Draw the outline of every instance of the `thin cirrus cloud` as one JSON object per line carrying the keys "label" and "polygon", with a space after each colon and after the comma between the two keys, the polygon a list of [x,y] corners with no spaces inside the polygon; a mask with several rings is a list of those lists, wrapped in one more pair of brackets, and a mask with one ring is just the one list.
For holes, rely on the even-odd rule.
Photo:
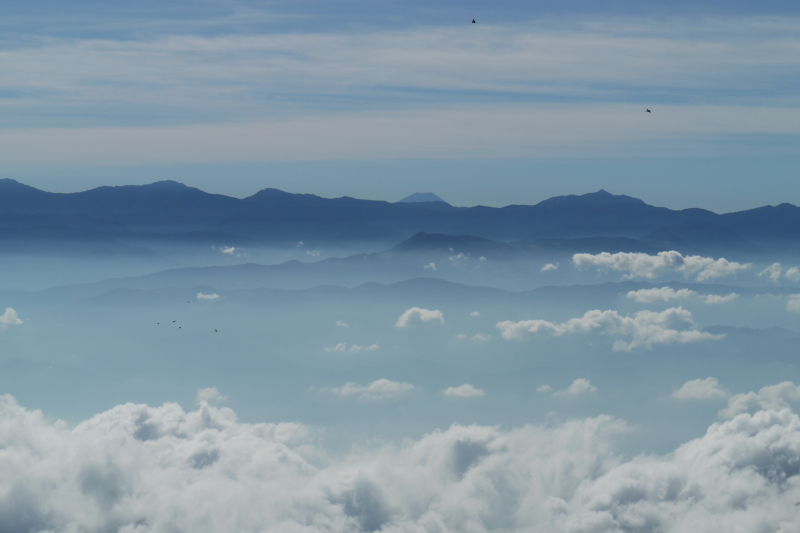
{"label": "thin cirrus cloud", "polygon": [[664,251],[654,255],[637,252],[630,252],[590,254],[582,253],[574,254],[572,260],[576,268],[581,269],[595,268],[599,271],[615,271],[624,272],[624,279],[632,279],[638,277],[651,279],[668,274],[681,274],[688,278],[694,276],[697,281],[703,281],[730,276],[741,270],[745,270],[751,267],[751,263],[743,264],[729,261],[723,258],[716,259],[699,256],[684,256],[676,251]]}
{"label": "thin cirrus cloud", "polygon": [[651,349],[654,345],[682,344],[723,338],[724,335],[716,335],[697,329],[690,312],[680,307],[674,307],[661,312],[641,311],[631,316],[623,316],[613,310],[602,311],[598,310],[587,311],[582,317],[574,318],[562,323],[556,323],[538,319],[515,322],[507,321],[499,322],[496,327],[500,330],[503,337],[508,340],[517,340],[532,336],[559,336],[590,333],[594,332],[616,338],[613,344],[614,351],[629,351],[637,349]]}
{"label": "thin cirrus cloud", "polygon": [[408,309],[400,316],[395,324],[395,327],[406,327],[411,325],[432,324],[444,324],[444,319],[442,311],[438,310],[432,310],[416,307]]}
{"label": "thin cirrus cloud", "polygon": [[477,388],[470,384],[465,383],[457,387],[449,387],[443,391],[443,395],[449,397],[467,398],[470,397],[482,397],[486,395],[485,391]]}
{"label": "thin cirrus cloud", "polygon": [[590,380],[583,378],[576,378],[566,389],[560,390],[555,390],[549,385],[542,385],[536,389],[537,393],[551,393],[556,397],[567,397],[578,396],[584,394],[597,392],[597,388],[591,384]]}
{"label": "thin cirrus cloud", "polygon": [[23,324],[23,321],[19,317],[17,312],[11,307],[7,307],[2,315],[0,315],[0,329],[5,329],[10,326],[14,326]]}
{"label": "thin cirrus cloud", "polygon": [[740,296],[736,293],[732,293],[725,295],[702,295],[690,289],[683,289],[675,290],[668,286],[663,287],[646,289],[641,289],[634,291],[629,291],[625,296],[639,303],[644,303],[669,302],[677,300],[684,300],[697,297],[708,304],[719,304],[731,302]]}
{"label": "thin cirrus cloud", "polygon": [[94,530],[98,524],[111,524],[120,531],[171,530],[198,532],[300,530],[310,533],[329,531],[500,531],[623,531],[639,523],[654,531],[688,531],[706,523],[705,531],[798,531],[800,491],[794,479],[800,462],[800,418],[788,409],[760,410],[717,423],[666,455],[648,454],[625,460],[616,443],[632,430],[626,423],[608,416],[573,420],[546,428],[532,424],[506,430],[497,427],[456,425],[393,445],[362,447],[333,460],[319,461],[328,454],[313,441],[313,428],[297,423],[242,423],[231,409],[210,404],[205,395],[189,412],[173,402],[157,407],[129,403],[112,408],[74,426],[21,407],[9,396],[0,397],[0,466],[5,484],[14,488],[0,493],[5,524],[22,524],[25,531]]}
{"label": "thin cirrus cloud", "polygon": [[341,387],[335,388],[324,388],[319,390],[327,392],[343,397],[356,397],[369,400],[387,399],[405,394],[411,391],[415,388],[412,384],[392,381],[384,378],[373,381],[370,385],[363,386],[353,382],[349,382]]}
{"label": "thin cirrus cloud", "polygon": [[[0,89],[23,97],[0,104],[6,125],[0,135],[0,155],[6,164],[25,164],[35,154],[48,154],[42,164],[140,164],[287,159],[402,157],[515,157],[655,154],[696,152],[710,149],[696,139],[728,139],[738,135],[799,135],[800,121],[791,73],[800,65],[795,49],[800,36],[800,18],[727,18],[708,33],[707,21],[605,18],[586,20],[517,21],[471,28],[430,25],[342,32],[295,31],[259,33],[242,18],[241,35],[229,21],[224,35],[197,35],[184,28],[154,37],[135,31],[116,41],[105,36],[55,38],[34,29],[4,49]],[[680,104],[662,105],[658,120],[643,120],[641,108],[631,109],[630,100],[651,92]]]}
{"label": "thin cirrus cloud", "polygon": [[344,352],[357,353],[363,351],[375,351],[380,349],[380,346],[377,344],[365,345],[349,345],[349,346],[345,343],[339,343],[332,347],[325,346],[323,349],[327,352]]}

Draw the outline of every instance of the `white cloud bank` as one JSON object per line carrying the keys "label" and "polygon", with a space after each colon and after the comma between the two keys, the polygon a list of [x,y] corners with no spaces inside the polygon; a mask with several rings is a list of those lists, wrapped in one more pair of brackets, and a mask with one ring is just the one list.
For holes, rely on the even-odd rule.
{"label": "white cloud bank", "polygon": [[395,324],[395,327],[406,327],[410,325],[414,325],[435,323],[444,324],[444,320],[442,311],[425,309],[417,307],[414,307],[407,310],[400,316]]}
{"label": "white cloud bank", "polygon": [[491,531],[555,533],[690,532],[719,533],[761,531],[794,532],[800,530],[800,516],[795,505],[800,499],[800,418],[787,409],[739,415],[729,421],[712,425],[703,436],[687,442],[668,455],[640,455],[626,462],[617,452],[613,441],[629,429],[624,423],[606,416],[571,421],[554,428],[529,426],[503,431],[495,427],[455,425],[397,445],[362,450],[333,460],[308,441],[309,429],[299,424],[248,424],[238,422],[233,411],[201,401],[197,410],[186,412],[175,403],[154,407],[130,404],[115,407],[73,427],[17,405],[11,396],[0,397],[0,515],[5,532],[117,531],[121,533],[252,531],[293,531],[309,533],[369,531],[398,532],[465,531],[487,533]]}
{"label": "white cloud bank", "polygon": [[735,292],[724,296],[716,295],[700,295],[695,291],[688,289],[683,289],[675,290],[668,286],[663,287],[647,289],[642,289],[635,291],[629,291],[626,295],[626,297],[640,303],[670,302],[676,300],[683,300],[698,297],[708,304],[718,304],[730,302],[739,297]]}
{"label": "white cloud bank", "polygon": [[574,318],[562,323],[555,323],[543,320],[503,321],[496,325],[504,338],[510,340],[520,339],[532,335],[545,335],[560,336],[572,334],[596,332],[607,336],[629,338],[629,343],[619,339],[614,342],[613,347],[615,351],[628,351],[636,349],[649,349],[658,344],[688,343],[721,338],[724,335],[715,335],[696,329],[691,313],[681,307],[674,307],[661,312],[639,311],[632,316],[621,316],[617,311],[611,310],[602,311],[598,310],[587,311],[582,317]]}
{"label": "white cloud bank", "polygon": [[5,329],[10,326],[19,325],[23,324],[23,322],[18,316],[17,312],[11,307],[7,307],[3,315],[0,315],[0,329]]}
{"label": "white cloud bank", "polygon": [[717,259],[699,256],[684,256],[676,251],[664,251],[654,255],[643,253],[618,253],[612,254],[605,252],[596,255],[583,253],[574,254],[572,259],[576,268],[583,269],[596,268],[601,271],[617,271],[626,272],[623,278],[628,279],[639,277],[651,279],[670,273],[679,273],[687,277],[696,276],[696,281],[705,281],[711,279],[729,276],[737,272],[751,267],[752,263],[742,264],[729,261],[723,258]]}
{"label": "white cloud bank", "polygon": [[443,396],[464,398],[469,397],[482,397],[486,395],[485,391],[482,390],[475,387],[470,384],[464,384],[457,387],[449,387],[443,391]]}
{"label": "white cloud bank", "polygon": [[347,383],[341,387],[329,389],[325,388],[319,390],[326,392],[330,392],[342,397],[356,396],[365,399],[385,399],[404,394],[414,389],[413,384],[396,382],[383,378],[377,380],[366,386],[362,386],[352,382]]}
{"label": "white cloud bank", "polygon": [[792,294],[788,296],[787,303],[787,311],[793,312],[800,313],[800,294]]}

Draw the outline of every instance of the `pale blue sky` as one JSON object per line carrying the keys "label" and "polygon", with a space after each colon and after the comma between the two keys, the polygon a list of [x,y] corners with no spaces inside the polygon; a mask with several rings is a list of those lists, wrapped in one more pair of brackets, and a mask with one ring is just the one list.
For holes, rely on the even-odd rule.
{"label": "pale blue sky", "polygon": [[671,207],[701,206],[723,212],[785,201],[800,203],[796,169],[800,160],[800,106],[796,91],[800,70],[800,11],[795,2],[493,2],[352,2],[280,2],[212,1],[172,2],[17,2],[0,6],[0,156],[5,163],[1,174],[48,190],[71,191],[97,186],[174,179],[215,192],[244,197],[268,185],[290,191],[396,200],[415,191],[430,190],[458,205],[528,203],[556,194],[588,192],[602,188]]}

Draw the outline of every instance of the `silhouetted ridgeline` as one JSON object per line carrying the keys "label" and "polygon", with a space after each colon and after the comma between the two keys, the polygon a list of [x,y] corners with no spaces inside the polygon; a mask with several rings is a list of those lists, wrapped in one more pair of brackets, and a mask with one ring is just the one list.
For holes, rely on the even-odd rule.
{"label": "silhouetted ridgeline", "polygon": [[[629,244],[644,251],[673,247],[759,252],[754,242],[774,244],[800,242],[800,207],[785,204],[720,215],[704,209],[674,210],[652,206],[632,197],[600,191],[591,194],[555,197],[533,205],[513,205],[501,208],[479,206],[464,208],[437,201],[392,203],[343,197],[330,199],[308,194],[293,194],[269,188],[243,199],[208,193],[170,180],[139,186],[102,187],[78,193],[50,193],[4,178],[0,182],[0,228],[15,229],[19,238],[46,239],[49,231],[57,240],[118,237],[137,238],[168,238],[191,241],[269,242],[316,241],[379,241],[395,244],[419,232],[476,237],[496,241],[537,241],[537,246],[559,246],[541,239],[576,239],[600,236],[640,240]],[[499,250],[499,243],[472,244]],[[0,235],[0,239],[9,239],[8,230]]]}

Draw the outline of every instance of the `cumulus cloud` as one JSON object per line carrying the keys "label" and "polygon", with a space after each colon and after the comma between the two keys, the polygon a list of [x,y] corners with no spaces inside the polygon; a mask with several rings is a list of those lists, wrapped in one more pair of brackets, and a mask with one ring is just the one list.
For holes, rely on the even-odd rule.
{"label": "cumulus cloud", "polygon": [[787,299],[787,311],[793,312],[800,313],[800,294],[790,294]]}
{"label": "cumulus cloud", "polygon": [[561,397],[572,396],[577,396],[583,394],[596,392],[597,388],[591,384],[589,380],[583,378],[579,378],[574,380],[568,388],[563,390],[554,391],[552,395]]}
{"label": "cumulus cloud", "polygon": [[605,252],[596,255],[583,253],[574,254],[572,260],[577,269],[588,269],[594,267],[601,271],[618,271],[625,272],[624,279],[630,279],[640,277],[651,279],[670,273],[679,273],[687,277],[696,276],[695,280],[700,281],[729,276],[740,270],[748,269],[752,263],[742,264],[735,262],[731,262],[723,258],[717,259],[699,256],[684,256],[676,251],[664,251],[654,255],[643,253],[627,253],[623,252],[612,254]]}
{"label": "cumulus cloud", "polygon": [[667,302],[680,299],[687,299],[698,295],[696,292],[688,289],[675,290],[668,286],[648,289],[642,289],[635,291],[629,291],[626,295],[627,298],[632,299],[640,303]]}
{"label": "cumulus cloud", "polygon": [[365,399],[384,399],[393,397],[404,394],[414,389],[414,386],[408,383],[395,382],[384,378],[385,379],[379,379],[366,386],[362,386],[352,382],[347,383],[343,386],[339,388],[325,389],[320,390],[328,392],[344,397],[355,396]]}
{"label": "cumulus cloud", "polygon": [[238,422],[233,411],[201,401],[197,409],[186,412],[177,403],[153,407],[125,403],[73,427],[17,405],[10,396],[0,398],[0,468],[3,473],[0,507],[5,528],[10,531],[114,531],[137,533],[168,531],[303,531],[309,533],[357,531],[434,531],[578,533],[637,531],[726,533],[732,531],[800,531],[800,516],[795,505],[800,499],[800,419],[788,409],[745,413],[709,427],[705,433],[665,455],[647,454],[624,460],[614,442],[630,430],[625,423],[607,416],[570,421],[555,427],[526,426],[503,431],[496,427],[457,425],[397,444],[369,448],[332,458],[311,443],[309,427],[298,424],[250,424]]}
{"label": "cumulus cloud", "polygon": [[719,304],[727,303],[732,301],[738,298],[739,294],[735,293],[731,293],[723,296],[721,295],[705,295],[704,300],[705,303],[714,305]]}
{"label": "cumulus cloud", "polygon": [[646,303],[665,302],[700,297],[706,304],[717,304],[726,303],[735,299],[740,295],[733,293],[724,296],[714,295],[700,295],[695,291],[688,289],[683,289],[675,290],[668,286],[663,287],[647,289],[642,289],[635,291],[629,291],[626,295],[627,298],[632,299],[640,303]]}
{"label": "cumulus cloud", "polygon": [[765,277],[771,281],[776,283],[780,281],[781,276],[794,282],[800,281],[800,268],[796,267],[791,267],[785,270],[785,273],[783,267],[780,262],[776,262],[766,268],[757,274],[759,277]]}
{"label": "cumulus cloud", "polygon": [[470,313],[471,318],[472,317],[479,317],[480,315],[481,314],[477,311],[474,311]]}
{"label": "cumulus cloud", "polygon": [[220,296],[216,293],[206,294],[202,292],[198,292],[196,296],[197,300],[215,300],[220,298]]}
{"label": "cumulus cloud", "polygon": [[234,255],[237,257],[245,257],[247,254],[243,252],[241,248],[230,246],[212,246],[212,249],[218,250],[222,253],[228,255]]}
{"label": "cumulus cloud", "polygon": [[366,346],[358,345],[351,345],[349,346],[345,343],[340,343],[331,348],[326,346],[325,346],[323,351],[330,352],[346,352],[355,353],[363,351],[376,351],[381,347],[377,344],[367,345]]}
{"label": "cumulus cloud", "polygon": [[456,261],[462,259],[466,257],[464,253],[459,252],[459,253],[452,256],[450,256],[447,258],[451,261]]}
{"label": "cumulus cloud", "polygon": [[541,272],[545,272],[558,269],[559,267],[559,263],[549,263],[545,265],[541,268]]}
{"label": "cumulus cloud", "polygon": [[464,384],[457,387],[449,387],[443,391],[443,396],[464,398],[467,397],[481,397],[487,394],[481,389],[476,388],[470,384]]}
{"label": "cumulus cloud", "polygon": [[613,337],[630,338],[629,343],[619,339],[614,342],[613,347],[615,351],[628,351],[636,349],[649,349],[658,344],[687,343],[721,338],[725,335],[715,335],[698,330],[695,325],[690,312],[679,306],[661,312],[641,311],[632,316],[621,316],[617,311],[611,310],[602,311],[594,310],[586,312],[582,317],[574,318],[562,323],[555,323],[543,320],[503,321],[496,325],[504,338],[510,340],[520,339],[532,335],[544,335],[561,336],[571,334],[595,332]]}
{"label": "cumulus cloud", "polygon": [[800,402],[800,387],[791,382],[787,381],[776,385],[766,386],[758,391],[732,395],[728,401],[728,406],[719,413],[720,418],[731,419],[742,413],[751,413],[762,410],[781,410],[789,408],[790,404]]}
{"label": "cumulus cloud", "polygon": [[444,324],[444,320],[442,311],[425,309],[417,307],[409,308],[400,316],[395,324],[395,327],[405,327],[410,325],[435,323]]}
{"label": "cumulus cloud", "polygon": [[345,327],[345,328],[349,327],[349,324],[341,320],[337,320],[336,322],[336,326],[339,327]]}
{"label": "cumulus cloud", "polygon": [[320,256],[320,252],[316,250],[307,250],[306,253],[309,256],[314,257],[318,257]]}
{"label": "cumulus cloud", "polygon": [[196,398],[198,402],[202,402],[221,401],[228,399],[220,393],[216,387],[209,387],[207,388],[202,388],[198,390]]}
{"label": "cumulus cloud", "polygon": [[423,266],[424,269],[435,271],[437,270],[436,264],[433,262],[431,262]]}
{"label": "cumulus cloud", "polygon": [[17,312],[11,307],[7,307],[3,315],[0,315],[0,329],[5,329],[10,326],[19,325],[23,324],[23,322],[18,316]]}
{"label": "cumulus cloud", "polygon": [[487,334],[478,333],[472,337],[472,340],[481,341],[487,341],[491,339],[491,336]]}
{"label": "cumulus cloud", "polygon": [[671,396],[676,399],[683,400],[706,400],[727,398],[729,395],[728,391],[722,387],[717,379],[712,377],[702,379],[697,379],[689,381],[683,384],[682,387],[674,391]]}

